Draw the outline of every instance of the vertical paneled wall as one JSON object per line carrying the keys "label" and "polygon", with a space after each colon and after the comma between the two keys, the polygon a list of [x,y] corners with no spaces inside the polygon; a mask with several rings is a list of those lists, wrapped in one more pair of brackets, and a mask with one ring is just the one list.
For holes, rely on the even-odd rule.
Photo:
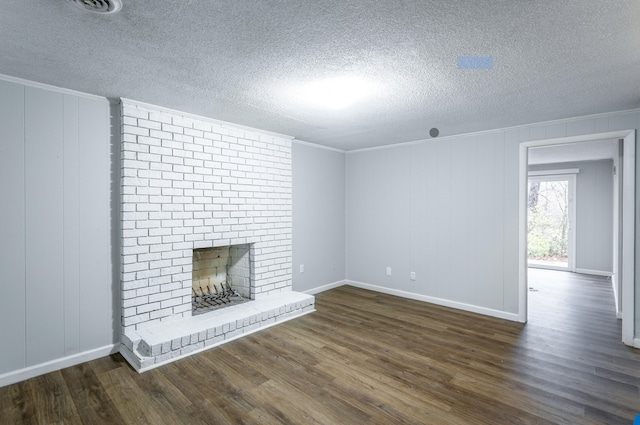
{"label": "vertical paneled wall", "polygon": [[[345,264],[345,187],[346,157],[344,152],[329,149],[300,142],[294,142],[292,146],[293,168],[293,289],[297,291],[307,291],[344,281],[346,275]],[[304,265],[304,273],[300,272],[300,265]]]}
{"label": "vertical paneled wall", "polygon": [[[69,263],[73,269],[78,268],[79,280],[79,318],[80,352],[120,341],[113,338],[118,335],[120,314],[117,306],[113,306],[114,291],[119,292],[118,276],[112,276],[110,233],[110,196],[117,198],[118,194],[111,194],[110,180],[109,123],[109,103],[79,97],[78,113],[79,117],[78,176],[78,189],[79,207],[77,229],[79,237],[78,243],[79,263]],[[119,240],[113,243],[119,246]]]}
{"label": "vertical paneled wall", "polygon": [[613,272],[613,160],[606,160],[584,165],[577,177],[577,238],[576,242],[577,266],[580,269],[607,272]]}
{"label": "vertical paneled wall", "polygon": [[[456,136],[370,150],[347,152],[347,218],[346,233],[347,280],[442,301],[446,304],[505,317],[518,313],[518,167],[520,143],[530,141],[634,129],[639,128],[639,115],[637,110],[498,130],[482,133]],[[386,267],[392,268],[391,277],[386,274]],[[416,280],[410,278],[410,272],[416,272]],[[640,295],[636,295],[637,305],[640,306]],[[639,279],[636,292],[640,294]],[[640,266],[635,270],[640,276]]]}
{"label": "vertical paneled wall", "polygon": [[64,240],[63,205],[65,191],[63,173],[64,127],[64,94],[28,87],[25,90],[25,207],[26,217],[25,240],[26,279],[25,283],[26,303],[25,315],[26,319],[26,365],[33,365],[64,356],[65,352],[64,341]]}
{"label": "vertical paneled wall", "polygon": [[0,375],[113,344],[114,313],[110,245],[110,230],[109,105],[106,99],[92,98],[0,80],[0,184],[3,202],[0,210],[2,247],[0,254],[0,268],[3,272],[0,307]]}
{"label": "vertical paneled wall", "polygon": [[[503,282],[505,256],[504,224],[509,213],[504,206],[505,180],[503,176],[505,142],[503,137],[478,136],[464,137],[444,143],[437,141],[348,154],[348,198],[347,251],[349,280],[499,311],[505,311]],[[416,280],[411,280],[411,272],[415,272]],[[391,267],[391,275],[387,275],[387,267]],[[515,298],[509,301],[515,306]]]}
{"label": "vertical paneled wall", "polygon": [[2,205],[0,209],[0,262],[2,295],[0,299],[0,374],[26,366],[25,337],[26,333],[25,312],[26,305],[25,290],[25,170],[24,121],[24,90],[22,86],[0,81],[0,189],[2,196]]}

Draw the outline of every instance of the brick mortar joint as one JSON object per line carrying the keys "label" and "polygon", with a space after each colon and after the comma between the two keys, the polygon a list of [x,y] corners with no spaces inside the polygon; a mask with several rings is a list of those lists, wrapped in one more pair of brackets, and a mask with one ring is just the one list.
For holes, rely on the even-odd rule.
{"label": "brick mortar joint", "polygon": [[[181,202],[163,195],[161,188],[166,187],[166,178],[175,178],[168,183],[174,188],[177,182],[201,181],[193,168],[185,167],[184,161],[205,147],[197,143],[198,136],[223,150],[216,152],[219,161],[197,163],[205,169],[214,170],[218,163],[227,163],[232,170],[239,166],[231,163],[239,160],[238,153],[252,151],[247,159],[255,162],[247,172],[257,171],[260,182],[256,185],[256,179],[250,182],[256,193],[262,193],[265,201],[277,192],[280,198],[291,199],[291,140],[270,137],[264,138],[255,134],[240,134],[235,131],[184,115],[145,107],[123,100],[122,109],[122,157],[120,166],[122,177],[122,189],[135,188],[133,192],[126,190],[121,191],[120,208],[123,215],[121,233],[123,248],[121,256],[122,282],[132,289],[122,296],[125,301],[153,295],[150,282],[160,270],[160,275],[185,280],[184,271],[177,268],[172,273],[164,272],[165,268],[178,267],[157,254],[165,251],[165,245],[171,245],[171,250],[187,251],[207,244],[216,245],[216,240],[225,239],[230,245],[234,239],[257,235],[258,241],[272,242],[270,236],[273,218],[280,217],[279,221],[285,220],[287,227],[277,226],[286,233],[291,234],[291,201],[276,207],[277,201],[266,202],[270,206],[263,211],[273,211],[262,224],[255,228],[232,222],[233,230],[219,234],[212,238],[209,232],[215,232],[217,224],[206,227],[204,222],[194,221],[187,223],[174,218],[175,208],[166,212],[172,216],[169,223],[179,225],[186,230],[179,236],[174,234],[173,225],[169,227],[153,222],[152,215],[161,212],[168,201],[177,206],[193,203],[193,199],[182,193],[185,199]],[[157,321],[149,315],[157,310],[152,309],[139,317],[126,321],[129,325],[124,327],[136,329],[146,323]],[[144,187],[148,193],[154,184],[165,198],[151,199],[152,194],[138,195],[138,187]],[[162,163],[165,155],[177,159],[166,162],[172,166],[171,171],[154,170],[152,164]],[[164,142],[170,143],[162,153],[151,153],[151,147]],[[170,229],[171,235],[151,234],[149,229]],[[274,279],[268,278],[254,293],[274,284]],[[238,199],[237,193],[223,193],[222,199]],[[280,252],[279,257],[291,257],[290,247]],[[146,255],[155,258],[144,261],[132,257]],[[290,276],[285,276],[280,284],[290,286]],[[238,191],[248,191],[247,182],[242,182],[243,187],[238,186]],[[174,316],[184,316],[185,312],[175,311]],[[216,182],[212,180],[210,187],[216,191]],[[131,261],[141,263],[143,266],[131,266]],[[157,303],[157,299],[149,299],[146,304]],[[266,252],[261,254],[272,258],[274,254]],[[172,294],[173,298],[179,299],[182,294]],[[178,241],[169,241],[169,237],[178,237]],[[175,155],[177,149],[187,153]],[[219,223],[228,223],[224,218]],[[129,197],[133,193],[140,197]],[[197,220],[207,219],[205,215]],[[258,171],[253,166],[263,168]],[[179,172],[176,166],[182,167]]]}

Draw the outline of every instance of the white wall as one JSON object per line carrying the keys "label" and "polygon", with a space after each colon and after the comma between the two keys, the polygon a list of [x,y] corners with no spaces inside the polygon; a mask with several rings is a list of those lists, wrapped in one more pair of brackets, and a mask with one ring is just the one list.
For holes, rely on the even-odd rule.
{"label": "white wall", "polygon": [[[510,211],[504,204],[505,193],[510,190],[517,195],[517,186],[504,178],[504,158],[507,147],[502,137],[486,135],[451,139],[442,142],[437,140],[391,148],[347,153],[347,211],[347,280],[424,296],[428,300],[458,307],[475,306],[485,313],[500,312],[517,313],[517,286],[510,288],[503,284],[506,271],[517,273],[516,251],[517,239],[509,247],[504,237],[506,231],[517,232],[517,208]],[[416,272],[416,280],[410,280],[410,272]],[[386,275],[386,267],[391,267],[391,276]],[[513,260],[514,267],[509,267],[509,260]]]}
{"label": "white wall", "polygon": [[[384,148],[347,152],[347,279],[382,290],[512,319],[518,310],[518,150],[521,142],[599,133],[638,128],[639,116],[637,111],[578,118],[424,141]],[[416,281],[409,280],[410,271],[416,271]],[[386,276],[386,266],[392,267],[392,276]],[[640,296],[636,296],[639,306],[640,312]]]}
{"label": "white wall", "polygon": [[[410,294],[492,314],[518,312],[518,148],[520,142],[639,128],[638,110],[425,141],[383,149],[350,152],[346,155],[347,173],[342,178],[344,154],[293,143],[293,226],[294,290],[313,289],[344,278]],[[4,196],[0,216],[2,291],[0,302],[0,386],[53,368],[106,354],[105,348],[119,341],[118,282],[113,280],[119,241],[113,247],[110,238],[118,236],[118,194],[109,192],[118,187],[117,176],[109,173],[119,169],[117,134],[109,151],[109,107],[107,100],[13,82],[0,81],[0,192]],[[636,329],[640,329],[640,249],[636,251]],[[346,232],[340,218],[345,198],[342,181],[346,179],[347,209]],[[416,271],[416,281],[409,280],[409,271]],[[298,273],[300,263],[305,263],[305,274]],[[385,276],[386,266],[392,267],[392,276]],[[640,188],[640,173],[636,174],[636,183]],[[636,199],[637,213],[640,209],[640,197]]]}
{"label": "white wall", "polygon": [[[319,289],[335,283],[342,283],[345,277],[345,153],[295,141],[292,146],[293,174],[293,290],[314,292]],[[300,267],[303,263],[305,272],[300,274]]]}
{"label": "white wall", "polygon": [[529,171],[568,169],[578,168],[579,172],[576,177],[576,222],[575,226],[576,236],[576,271],[589,271],[607,273],[612,273],[613,269],[613,160],[608,160],[573,162],[529,166]]}
{"label": "white wall", "polygon": [[98,350],[100,356],[108,353],[119,338],[118,316],[114,309],[114,285],[111,261],[109,107],[108,100],[0,80],[0,191],[2,198],[0,237],[1,242],[0,269],[3,273],[0,307],[0,385],[53,368],[52,363],[73,361],[74,357]]}

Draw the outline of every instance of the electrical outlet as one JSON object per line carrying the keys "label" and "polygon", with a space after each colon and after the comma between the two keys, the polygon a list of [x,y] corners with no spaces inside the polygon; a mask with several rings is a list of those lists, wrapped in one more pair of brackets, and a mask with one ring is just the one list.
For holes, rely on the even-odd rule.
{"label": "electrical outlet", "polygon": [[301,264],[299,267],[299,271],[300,273],[304,273],[304,264]]}
{"label": "electrical outlet", "polygon": [[392,271],[391,267],[386,267],[386,274],[387,276],[391,276],[392,275]]}
{"label": "electrical outlet", "polygon": [[414,281],[416,280],[416,273],[414,272],[410,272],[410,279]]}

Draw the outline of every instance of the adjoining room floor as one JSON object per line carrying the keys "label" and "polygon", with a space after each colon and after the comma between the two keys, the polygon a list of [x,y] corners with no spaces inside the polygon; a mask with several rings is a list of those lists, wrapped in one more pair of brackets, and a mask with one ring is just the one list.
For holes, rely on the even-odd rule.
{"label": "adjoining room floor", "polygon": [[546,271],[530,273],[530,324],[524,325],[350,287],[342,287],[317,295],[316,312],[139,375],[117,354],[0,389],[0,415],[2,423],[129,424],[533,424],[630,424],[640,411],[640,353],[620,343],[620,321],[615,318],[610,282],[604,279]]}

